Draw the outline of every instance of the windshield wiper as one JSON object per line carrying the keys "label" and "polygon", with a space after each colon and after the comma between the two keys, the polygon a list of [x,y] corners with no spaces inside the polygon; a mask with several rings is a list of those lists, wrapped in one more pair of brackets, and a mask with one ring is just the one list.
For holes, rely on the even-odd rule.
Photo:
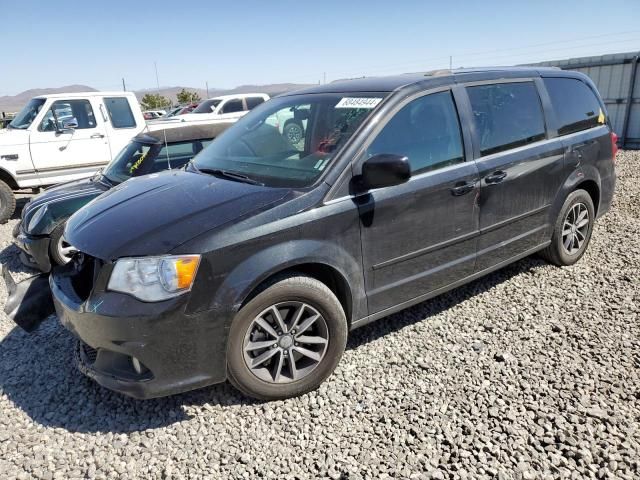
{"label": "windshield wiper", "polygon": [[254,185],[264,186],[264,184],[243,174],[236,172],[221,169],[201,168],[196,167],[198,171],[204,173],[219,176],[246,183]]}

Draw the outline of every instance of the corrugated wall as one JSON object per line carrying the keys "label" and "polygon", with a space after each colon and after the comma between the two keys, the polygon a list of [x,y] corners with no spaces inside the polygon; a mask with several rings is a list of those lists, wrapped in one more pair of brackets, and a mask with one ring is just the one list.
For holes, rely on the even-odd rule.
{"label": "corrugated wall", "polygon": [[[613,54],[600,56],[576,58],[544,62],[534,65],[547,66],[554,66],[568,70],[576,70],[586,74],[594,81],[606,105],[614,130],[620,138],[620,145],[626,148],[640,148],[640,72],[638,72],[638,59],[639,52],[631,52],[627,53]],[[632,77],[635,77],[633,88],[630,90]]]}

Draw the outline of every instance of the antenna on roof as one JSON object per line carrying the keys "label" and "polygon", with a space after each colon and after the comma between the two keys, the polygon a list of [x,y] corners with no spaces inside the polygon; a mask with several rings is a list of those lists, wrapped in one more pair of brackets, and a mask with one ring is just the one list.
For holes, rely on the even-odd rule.
{"label": "antenna on roof", "polygon": [[[166,159],[167,159],[168,170],[171,170],[171,166],[168,151],[168,145],[166,133],[166,129],[163,129],[164,143]],[[154,66],[156,78],[157,90],[158,97],[160,97],[159,79],[157,67],[157,62],[154,61]]]}

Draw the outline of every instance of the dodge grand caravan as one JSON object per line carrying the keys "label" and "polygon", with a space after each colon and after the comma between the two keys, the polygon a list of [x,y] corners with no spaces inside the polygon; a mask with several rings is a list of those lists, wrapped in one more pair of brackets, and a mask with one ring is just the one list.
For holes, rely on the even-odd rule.
{"label": "dodge grand caravan", "polygon": [[[79,251],[68,265],[55,268],[49,281],[59,319],[79,339],[77,354],[81,370],[104,386],[136,397],[147,398],[189,390],[228,379],[245,394],[262,399],[285,398],[313,390],[333,372],[344,350],[348,331],[439,294],[538,251],[555,266],[572,265],[585,253],[596,219],[609,209],[614,191],[616,141],[603,104],[592,82],[583,74],[552,69],[506,68],[432,75],[410,75],[342,81],[280,96],[256,108],[209,145],[182,170],[140,177],[109,190],[69,218],[64,237]],[[270,119],[285,110],[305,122],[304,141],[291,145]]]}

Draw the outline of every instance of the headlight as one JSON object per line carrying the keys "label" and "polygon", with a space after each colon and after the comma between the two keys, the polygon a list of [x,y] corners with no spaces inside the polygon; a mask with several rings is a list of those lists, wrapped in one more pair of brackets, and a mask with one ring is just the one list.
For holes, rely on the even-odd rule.
{"label": "headlight", "polygon": [[176,255],[172,256],[127,258],[118,259],[112,271],[108,284],[108,290],[116,291],[130,294],[143,301],[154,302],[163,300],[177,296],[190,290],[194,281],[201,255]]}
{"label": "headlight", "polygon": [[29,221],[28,224],[24,226],[27,233],[34,232],[36,228],[41,221],[47,213],[47,207],[48,206],[44,205],[37,210],[33,215]]}

